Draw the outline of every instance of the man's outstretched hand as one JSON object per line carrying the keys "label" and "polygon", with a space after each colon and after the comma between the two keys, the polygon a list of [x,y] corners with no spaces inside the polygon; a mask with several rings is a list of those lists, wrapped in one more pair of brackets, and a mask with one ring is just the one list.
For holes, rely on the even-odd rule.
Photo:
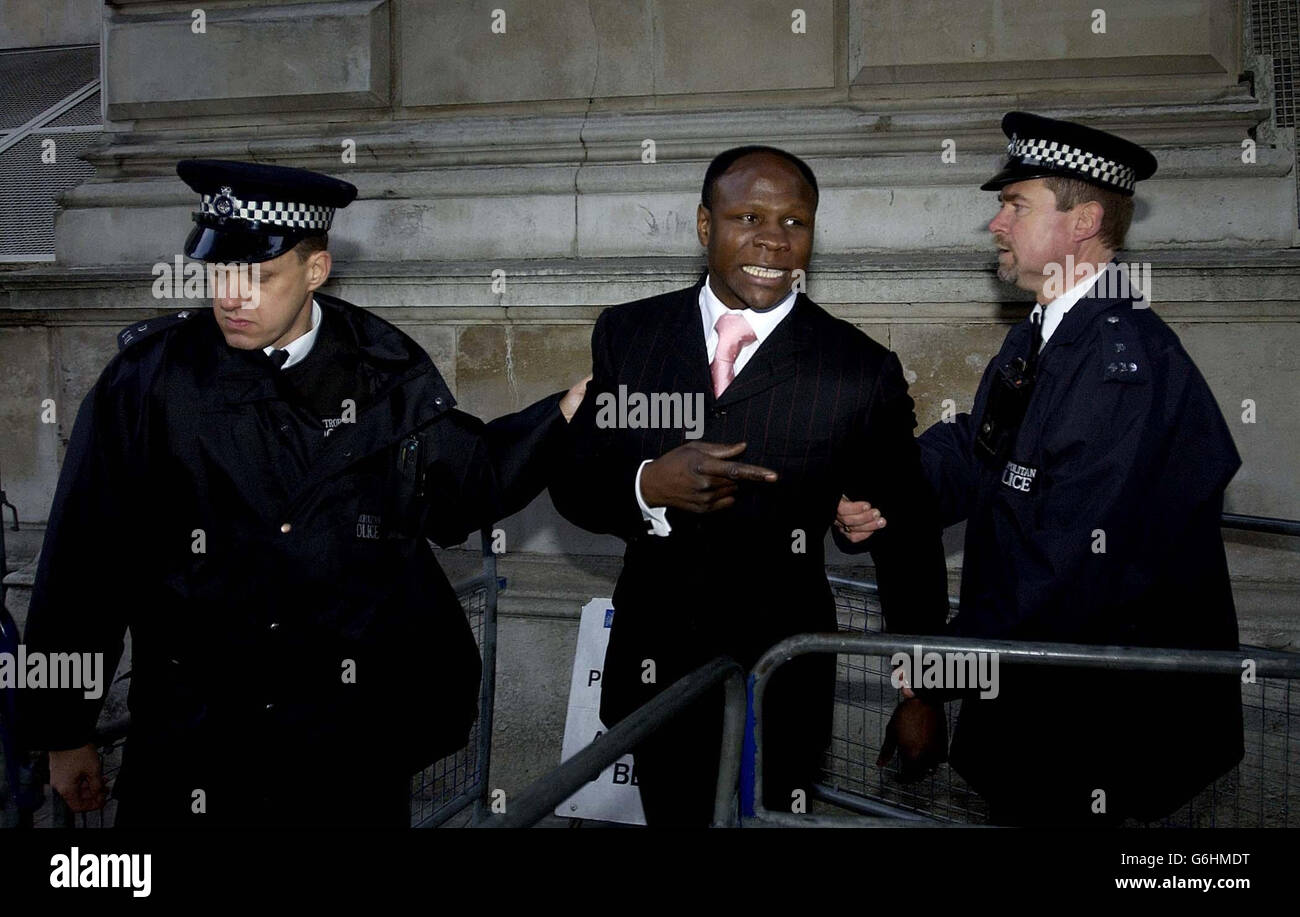
{"label": "man's outstretched hand", "polygon": [[898,704],[888,724],[882,748],[877,761],[877,767],[884,767],[898,750],[901,767],[900,780],[905,783],[917,780],[927,775],[931,769],[947,760],[947,743],[946,720],[943,704],[908,696]]}
{"label": "man's outstretched hand", "polygon": [[847,496],[842,496],[837,509],[837,515],[834,524],[835,528],[852,543],[860,543],[869,537],[872,533],[886,525],[886,519],[867,501],[850,501]]}
{"label": "man's outstretched hand", "polygon": [[642,497],[649,507],[667,506],[694,513],[705,513],[724,509],[734,504],[738,481],[771,482],[777,481],[777,473],[765,467],[730,461],[745,450],[746,443],[724,444],[692,442],[678,447],[645,466],[641,473],[640,485]]}

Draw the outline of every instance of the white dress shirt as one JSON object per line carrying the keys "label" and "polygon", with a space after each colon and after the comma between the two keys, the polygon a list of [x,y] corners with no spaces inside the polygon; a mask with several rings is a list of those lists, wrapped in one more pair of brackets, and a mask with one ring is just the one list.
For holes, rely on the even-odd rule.
{"label": "white dress shirt", "polygon": [[[737,313],[744,317],[757,338],[742,348],[734,363],[734,373],[737,377],[754,354],[775,329],[791,312],[796,298],[796,293],[793,289],[776,305],[764,311],[750,309],[730,310],[711,290],[711,279],[702,286],[699,297],[699,303],[705,338],[707,362],[711,365],[717,349],[719,336],[715,326],[722,315],[728,312]],[[636,499],[644,519],[651,525],[650,533],[659,536],[669,536],[671,527],[666,518],[667,507],[648,507],[640,489],[641,474],[646,464],[654,460],[645,460],[639,466],[634,483]]]}
{"label": "white dress shirt", "polygon": [[[289,352],[289,356],[280,369],[286,369],[303,360],[311,350],[316,339],[320,322],[322,317],[322,311],[313,296],[310,330],[287,344],[283,349]],[[269,357],[276,348],[272,345],[264,348],[264,353]]]}
{"label": "white dress shirt", "polygon": [[1045,305],[1037,303],[1031,313],[1031,320],[1034,315],[1042,315],[1042,341],[1040,352],[1046,345],[1051,335],[1059,325],[1067,312],[1097,283],[1101,275],[1100,272],[1083,279],[1060,296]]}

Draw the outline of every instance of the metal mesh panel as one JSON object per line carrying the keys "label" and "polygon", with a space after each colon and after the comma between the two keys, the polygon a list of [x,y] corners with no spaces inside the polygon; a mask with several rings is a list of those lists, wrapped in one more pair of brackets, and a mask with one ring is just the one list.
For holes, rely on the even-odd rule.
{"label": "metal mesh panel", "polygon": [[48,123],[42,127],[98,126],[102,124],[100,105],[100,96],[97,92],[63,114]]}
{"label": "metal mesh panel", "polygon": [[[411,787],[411,823],[414,828],[437,820],[453,805],[477,794],[484,778],[478,755],[479,733],[482,721],[477,719],[470,732],[467,746],[454,754],[440,760],[413,777]],[[480,650],[483,645],[483,628],[487,605],[487,588],[480,584],[459,595]]]}
{"label": "metal mesh panel", "polygon": [[104,135],[99,132],[53,134],[47,137],[55,142],[56,162],[46,163],[41,162],[43,136],[38,132],[24,139],[0,155],[0,257],[31,257],[54,254],[54,213],[57,196],[94,175],[94,167],[79,158],[86,149],[102,141]]}
{"label": "metal mesh panel", "polygon": [[[77,90],[99,77],[99,50],[97,46],[0,52],[0,131],[20,126]],[[88,123],[98,123],[98,116]]]}
{"label": "metal mesh panel", "polygon": [[[1248,25],[1251,41],[1251,49],[1255,54],[1272,54],[1272,71],[1274,91],[1274,118],[1278,128],[1294,127],[1296,123],[1296,79],[1300,64],[1300,14],[1296,0],[1251,0]],[[1300,226],[1300,214],[1296,223]]]}
{"label": "metal mesh panel", "polygon": [[[896,759],[883,772],[875,763],[898,692],[889,682],[888,657],[840,655],[835,717],[831,747],[824,762],[823,783],[847,793],[947,822],[976,823],[987,821],[987,806],[947,764],[940,766],[931,777],[912,784],[900,784]],[[1245,755],[1239,765],[1159,824],[1165,827],[1300,827],[1300,689],[1289,679],[1259,679],[1256,683],[1242,685]],[[877,600],[863,591],[836,584],[834,588],[840,629],[855,632],[881,632],[883,622]],[[955,725],[960,704],[954,701],[946,706],[949,723]]]}

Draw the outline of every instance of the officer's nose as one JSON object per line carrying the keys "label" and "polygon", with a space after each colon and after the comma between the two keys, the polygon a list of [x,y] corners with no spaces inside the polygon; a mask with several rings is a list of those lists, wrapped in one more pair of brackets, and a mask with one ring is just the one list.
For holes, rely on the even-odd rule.
{"label": "officer's nose", "polygon": [[989,231],[996,235],[1005,233],[1009,223],[1009,218],[1007,214],[1006,208],[1000,207],[997,213],[987,226]]}
{"label": "officer's nose", "polygon": [[256,300],[256,289],[254,284],[246,273],[237,268],[229,266],[210,267],[208,278],[214,306],[220,311],[229,313],[254,307]]}

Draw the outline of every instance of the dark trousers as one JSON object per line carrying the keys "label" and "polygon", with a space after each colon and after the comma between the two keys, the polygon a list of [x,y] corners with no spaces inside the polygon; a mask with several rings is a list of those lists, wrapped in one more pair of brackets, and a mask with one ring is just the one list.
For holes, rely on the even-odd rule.
{"label": "dark trousers", "polygon": [[[658,828],[707,828],[712,820],[722,734],[723,692],[721,688],[712,691],[634,750],[635,773],[648,826]],[[775,811],[791,811],[795,790],[802,790],[804,799],[810,798],[830,735],[835,657],[806,657],[788,664],[776,673],[764,695],[763,774],[763,807]]]}

